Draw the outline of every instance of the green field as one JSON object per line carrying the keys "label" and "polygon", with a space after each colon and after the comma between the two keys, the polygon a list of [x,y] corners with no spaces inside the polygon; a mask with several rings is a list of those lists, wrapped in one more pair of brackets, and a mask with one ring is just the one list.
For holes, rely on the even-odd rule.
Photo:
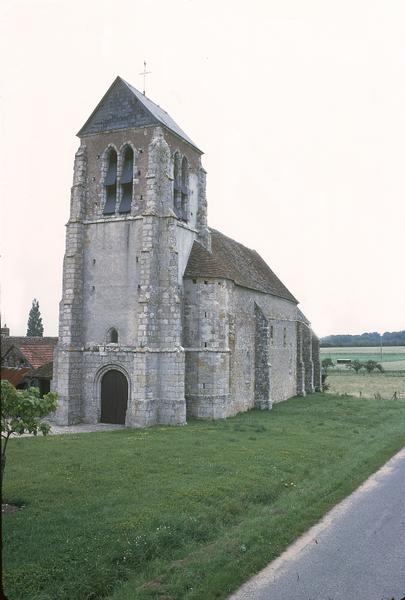
{"label": "green field", "polygon": [[369,374],[364,372],[357,374],[351,370],[341,371],[334,371],[332,370],[328,373],[327,382],[330,386],[329,393],[336,394],[348,394],[359,397],[373,398],[377,395],[384,399],[390,400],[396,392],[398,398],[405,398],[405,375],[400,374],[400,372],[380,373],[377,372]]}
{"label": "green field", "polygon": [[221,422],[192,422],[184,427],[155,427],[148,429],[125,429],[109,432],[12,439],[9,444],[4,493],[4,501],[24,505],[24,509],[3,516],[3,579],[8,600],[76,600],[190,599],[211,600],[225,598],[243,582],[277,556],[294,540],[335,504],[347,495],[405,444],[405,401],[360,400],[328,394],[316,394],[279,403],[269,412],[252,411]]}
{"label": "green field", "polygon": [[[335,362],[339,359],[346,359],[357,360],[364,362],[370,360],[374,360],[381,363],[386,371],[405,371],[405,346],[393,346],[391,347],[383,347],[382,349],[374,347],[328,348],[320,348],[321,358],[330,358]],[[340,367],[335,367],[335,369],[341,369],[348,370],[344,365]]]}

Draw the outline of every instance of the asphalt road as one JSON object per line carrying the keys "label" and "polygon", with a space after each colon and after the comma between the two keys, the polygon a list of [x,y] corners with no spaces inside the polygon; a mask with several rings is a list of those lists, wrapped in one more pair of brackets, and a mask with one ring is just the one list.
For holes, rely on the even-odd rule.
{"label": "asphalt road", "polygon": [[405,447],[384,466],[352,494],[328,513],[321,522],[312,528],[274,561],[231,596],[230,600],[399,600],[405,599]]}

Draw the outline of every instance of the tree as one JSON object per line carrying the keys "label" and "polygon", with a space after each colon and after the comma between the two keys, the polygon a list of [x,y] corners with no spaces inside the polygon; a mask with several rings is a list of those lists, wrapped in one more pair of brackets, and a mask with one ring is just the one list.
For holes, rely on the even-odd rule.
{"label": "tree", "polygon": [[24,433],[30,433],[36,435],[40,432],[45,435],[50,431],[50,424],[40,421],[43,417],[56,410],[57,402],[57,394],[53,392],[48,393],[41,398],[39,389],[32,387],[26,390],[16,390],[14,386],[6,380],[2,380],[1,385],[1,482],[3,482],[3,478],[6,460],[6,451],[9,438],[13,434],[21,435]]}
{"label": "tree", "polygon": [[351,364],[351,368],[357,373],[365,366],[364,363],[363,363],[358,360],[354,360]]}
{"label": "tree", "polygon": [[323,391],[324,391],[328,390],[330,386],[329,385],[326,380],[327,380],[328,374],[328,368],[330,367],[334,367],[335,365],[332,359],[328,357],[322,360],[322,368],[321,379],[322,387]]}
{"label": "tree", "polygon": [[377,367],[378,363],[376,361],[372,360],[368,360],[364,365],[368,373],[372,373]]}
{"label": "tree", "polygon": [[42,337],[44,328],[43,329],[42,319],[39,308],[39,304],[38,300],[34,298],[29,314],[26,336],[37,336]]}
{"label": "tree", "polygon": [[325,373],[327,373],[329,367],[334,367],[334,363],[332,359],[330,358],[326,358],[322,360],[322,367]]}

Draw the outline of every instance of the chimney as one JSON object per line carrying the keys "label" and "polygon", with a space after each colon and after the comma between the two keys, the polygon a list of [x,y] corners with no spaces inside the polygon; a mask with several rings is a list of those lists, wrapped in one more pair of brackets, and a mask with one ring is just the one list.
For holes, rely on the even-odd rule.
{"label": "chimney", "polygon": [[1,327],[1,337],[9,337],[10,335],[10,330],[7,326],[6,323],[4,327]]}

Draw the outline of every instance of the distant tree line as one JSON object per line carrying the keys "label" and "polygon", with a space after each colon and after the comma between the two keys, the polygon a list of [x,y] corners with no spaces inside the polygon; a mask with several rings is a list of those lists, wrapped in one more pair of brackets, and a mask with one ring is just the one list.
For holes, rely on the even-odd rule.
{"label": "distant tree line", "polygon": [[[348,335],[350,334],[333,335],[327,336],[320,339],[320,343],[321,347],[371,347],[380,346],[381,340],[381,335],[377,332],[372,332],[370,333],[364,333],[360,335]],[[405,330],[395,332],[385,332],[382,336],[382,346],[405,346]]]}
{"label": "distant tree line", "polygon": [[[364,369],[368,373],[372,373],[375,371],[379,371],[380,373],[384,373],[384,369],[382,365],[378,362],[373,360],[369,360],[362,362],[358,360],[353,360],[349,366],[351,370],[352,369],[357,373]],[[328,369],[335,366],[334,362],[330,357],[323,359],[321,363],[322,367],[322,379],[323,389],[328,389],[329,386],[327,387],[324,386],[326,379],[328,375]]]}

